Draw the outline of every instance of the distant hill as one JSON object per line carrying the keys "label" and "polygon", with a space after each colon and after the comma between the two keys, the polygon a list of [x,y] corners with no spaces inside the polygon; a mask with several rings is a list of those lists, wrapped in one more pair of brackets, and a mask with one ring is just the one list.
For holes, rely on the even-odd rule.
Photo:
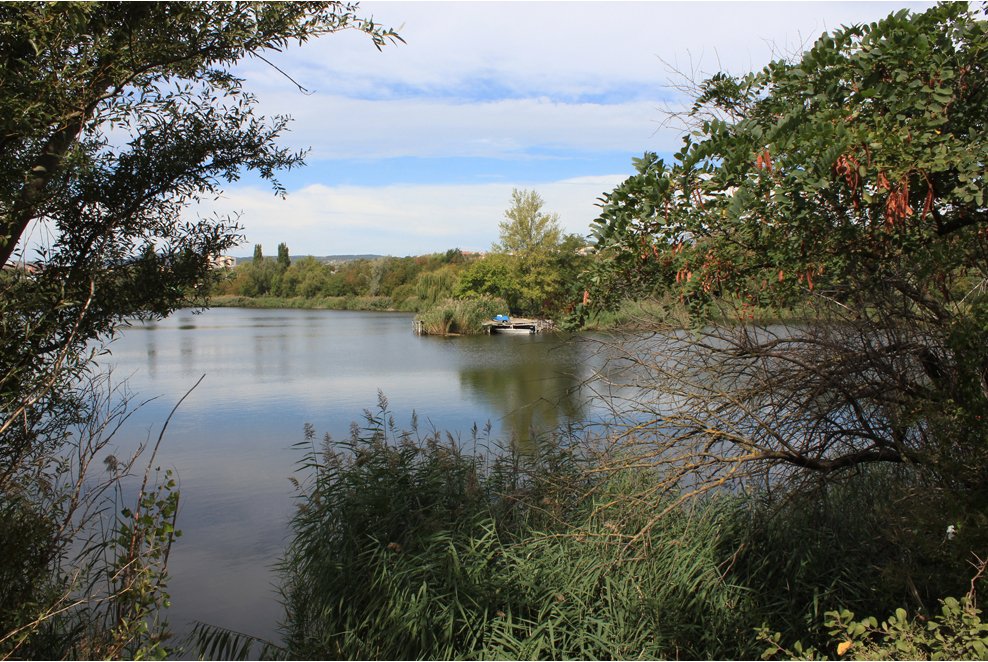
{"label": "distant hill", "polygon": [[[340,255],[318,256],[314,256],[317,261],[328,263],[335,263],[346,262],[364,259],[371,260],[388,256],[373,254],[362,254],[360,255]],[[290,256],[292,260],[307,256]]]}
{"label": "distant hill", "polygon": [[[359,255],[342,255],[312,256],[318,261],[324,263],[341,263],[364,259],[369,260],[382,258],[387,256],[372,254],[361,254]],[[236,257],[237,264],[242,264],[252,262],[254,256]],[[292,261],[311,256],[305,255],[289,255]],[[267,258],[273,257],[271,256],[264,256]]]}

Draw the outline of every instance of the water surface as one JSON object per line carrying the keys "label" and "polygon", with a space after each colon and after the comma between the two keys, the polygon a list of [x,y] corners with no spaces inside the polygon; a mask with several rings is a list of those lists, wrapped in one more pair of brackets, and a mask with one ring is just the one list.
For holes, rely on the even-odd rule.
{"label": "water surface", "polygon": [[347,437],[352,421],[361,422],[361,411],[376,408],[379,390],[386,395],[399,426],[408,427],[414,410],[421,428],[447,430],[469,441],[471,427],[491,424],[493,437],[531,445],[530,433],[580,419],[586,412],[578,386],[590,373],[592,359],[584,345],[549,335],[439,338],[413,335],[411,314],[330,311],[215,309],[198,314],[183,310],[162,321],[125,328],[102,361],[141,398],[156,397],[135,414],[119,437],[121,447],[156,437],[170,410],[203,374],[204,380],[185,400],[170,422],[159,456],[161,466],[175,468],[182,488],[179,527],[183,532],[170,559],[171,622],[177,634],[187,632],[194,619],[274,639],[280,611],[273,568],[286,544],[294,494],[289,479],[300,456],[291,446],[302,439],[305,422],[337,439]]}

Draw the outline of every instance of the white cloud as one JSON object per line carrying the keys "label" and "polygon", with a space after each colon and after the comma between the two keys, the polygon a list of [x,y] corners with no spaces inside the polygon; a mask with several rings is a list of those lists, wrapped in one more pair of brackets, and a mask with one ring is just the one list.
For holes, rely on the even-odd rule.
{"label": "white cloud", "polygon": [[666,74],[660,60],[681,65],[701,56],[707,71],[722,67],[737,73],[764,65],[773,55],[792,52],[839,24],[876,20],[904,5],[921,9],[933,3],[845,2],[381,2],[365,0],[359,10],[373,15],[377,23],[398,28],[407,43],[378,52],[357,32],[339,33],[287,52],[277,61],[310,87],[376,96],[397,93],[379,86],[421,89],[433,94],[471,88],[478,80],[497,82],[500,86],[526,94],[586,93],[591,88],[661,83]]}
{"label": "white cloud", "polygon": [[293,113],[295,121],[289,141],[313,146],[310,160],[332,158],[384,158],[404,156],[431,157],[503,157],[523,155],[535,147],[585,151],[642,151],[654,143],[651,149],[679,147],[677,136],[667,134],[661,142],[655,139],[658,102],[637,102],[609,105],[585,103],[566,104],[543,99],[508,99],[466,104],[446,100],[410,99],[377,101],[328,97],[308,97],[308,103],[299,105]]}
{"label": "white cloud", "polygon": [[[335,163],[335,172],[345,171],[347,160],[366,159],[372,163],[397,157],[501,159],[500,183],[453,184],[449,170],[431,165],[429,185],[395,184],[399,181],[421,181],[423,177],[404,177],[393,167],[380,169],[380,186],[333,186],[329,180],[294,191],[282,202],[263,189],[234,187],[214,209],[242,210],[249,243],[262,243],[269,253],[282,240],[296,253],[354,253],[417,254],[450,248],[487,249],[494,240],[512,187],[537,189],[571,232],[585,234],[598,211],[594,201],[624,178],[610,165],[593,166],[595,157],[613,165],[615,155],[674,151],[682,144],[676,130],[659,128],[665,103],[683,103],[669,85],[669,65],[695,77],[721,69],[740,73],[761,67],[774,58],[800,51],[824,31],[843,24],[874,21],[905,5],[920,11],[932,3],[874,2],[381,2],[365,0],[359,10],[384,25],[397,27],[408,43],[376,51],[365,36],[352,31],[331,35],[272,57],[272,62],[315,93],[303,96],[283,74],[257,59],[240,67],[266,114],[288,113],[296,119],[286,144],[312,147],[305,181],[319,180],[322,164]],[[509,173],[510,164],[547,156],[578,156],[579,168],[560,175],[531,176],[540,183],[528,183]],[[545,183],[545,179],[572,175],[586,176]],[[379,171],[365,166],[372,180]]]}
{"label": "white cloud", "polygon": [[360,9],[385,25],[398,27],[407,43],[376,51],[363,35],[352,31],[331,35],[276,56],[276,64],[315,92],[302,96],[285,77],[257,59],[243,67],[251,89],[257,89],[266,112],[290,113],[295,119],[291,144],[312,145],[312,159],[405,156],[504,156],[542,145],[585,151],[674,151],[680,143],[674,130],[657,132],[665,103],[676,99],[667,63],[690,74],[696,69],[708,73],[724,68],[737,73],[759,68],[775,56],[797,52],[825,30],[847,23],[877,20],[905,4],[920,11],[931,3],[845,2],[367,2]]}
{"label": "white cloud", "polygon": [[530,185],[524,182],[474,185],[397,185],[369,187],[310,185],[292,193],[284,200],[274,197],[266,190],[248,187],[232,188],[221,200],[202,205],[197,211],[201,214],[243,212],[241,220],[247,229],[247,243],[234,254],[249,254],[249,245],[261,243],[266,254],[273,254],[279,242],[287,243],[292,253],[317,255],[373,253],[401,256],[438,252],[456,247],[468,250],[487,250],[498,238],[498,224],[510,202],[511,188],[533,188],[545,198],[545,212],[558,212],[565,231],[585,235],[599,211],[594,203],[600,194],[613,188],[626,175],[601,175]]}

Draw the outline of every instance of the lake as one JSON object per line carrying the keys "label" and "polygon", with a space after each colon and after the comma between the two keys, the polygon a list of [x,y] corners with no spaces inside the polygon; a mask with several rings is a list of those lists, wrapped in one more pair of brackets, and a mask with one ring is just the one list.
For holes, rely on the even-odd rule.
{"label": "lake", "polygon": [[299,310],[264,310],[219,308],[202,312],[180,311],[161,321],[127,327],[109,346],[111,353],[100,360],[141,399],[156,398],[136,411],[114,442],[122,450],[157,436],[171,409],[203,374],[204,380],[185,400],[169,423],[159,457],[159,464],[176,470],[181,492],[179,527],[183,533],[173,548],[169,566],[172,603],[169,619],[176,634],[185,634],[196,620],[275,640],[280,612],[274,567],[287,542],[294,492],[289,480],[301,455],[291,446],[302,440],[305,423],[338,439],[348,436],[352,422],[362,423],[362,410],[376,408],[379,390],[385,394],[399,427],[409,428],[414,410],[421,430],[442,429],[469,441],[471,428],[491,422],[493,438],[530,446],[531,434],[586,417],[588,406],[579,385],[592,374],[596,357],[587,345],[556,335],[435,337],[415,335],[410,314]]}

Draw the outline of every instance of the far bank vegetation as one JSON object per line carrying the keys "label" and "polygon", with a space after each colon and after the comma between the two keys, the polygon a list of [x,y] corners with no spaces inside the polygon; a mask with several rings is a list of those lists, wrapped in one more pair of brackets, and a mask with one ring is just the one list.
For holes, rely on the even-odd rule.
{"label": "far bank vegetation", "polygon": [[291,259],[286,243],[279,244],[277,258],[264,257],[260,244],[255,246],[253,259],[221,273],[212,289],[211,305],[271,308],[300,308],[415,312],[425,334],[478,333],[483,330],[482,323],[497,314],[560,319],[574,311],[584,295],[579,275],[587,267],[586,240],[576,235],[563,235],[557,214],[541,212],[544,202],[537,192],[513,190],[511,203],[500,226],[500,241],[487,253],[466,253],[458,249],[424,256],[365,258],[342,261],[328,261],[309,256]]}

